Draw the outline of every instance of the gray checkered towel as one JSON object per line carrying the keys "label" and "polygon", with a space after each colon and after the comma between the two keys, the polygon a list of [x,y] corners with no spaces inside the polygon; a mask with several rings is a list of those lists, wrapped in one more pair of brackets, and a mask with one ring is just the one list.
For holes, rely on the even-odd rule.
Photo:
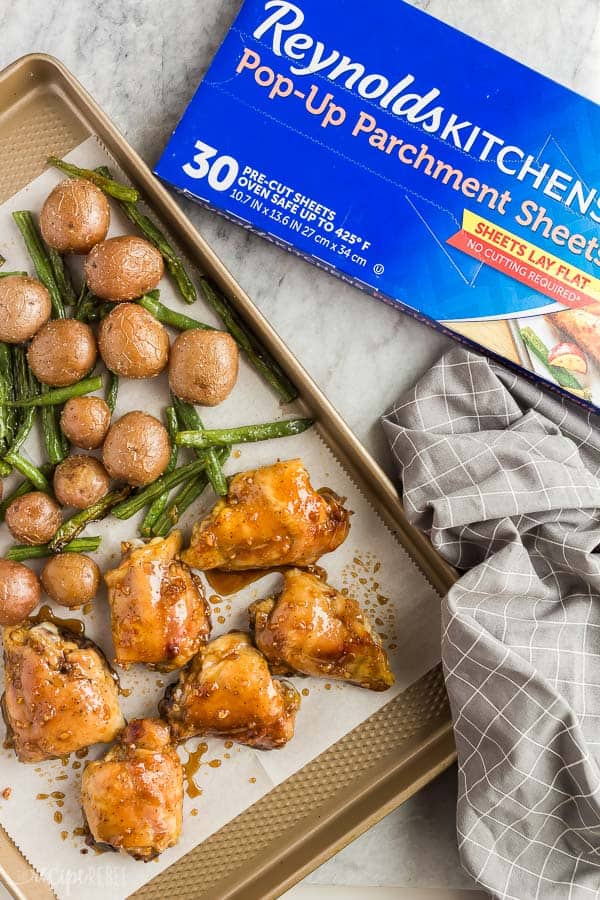
{"label": "gray checkered towel", "polygon": [[439,553],[465,573],[444,601],[442,653],[459,757],[458,833],[462,862],[476,880],[498,897],[520,900],[600,897],[600,419],[539,390],[533,384],[464,349],[452,349],[383,420],[402,479],[404,504],[411,522],[428,534]]}

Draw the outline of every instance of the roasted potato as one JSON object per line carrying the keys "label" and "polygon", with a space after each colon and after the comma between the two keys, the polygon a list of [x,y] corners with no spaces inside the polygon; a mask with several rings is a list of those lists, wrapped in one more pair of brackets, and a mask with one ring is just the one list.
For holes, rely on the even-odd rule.
{"label": "roasted potato", "polygon": [[7,508],[5,520],[11,534],[20,542],[31,545],[39,545],[48,543],[62,523],[61,509],[54,499],[42,491],[33,491],[13,500]]}
{"label": "roasted potato", "polygon": [[4,627],[16,625],[27,617],[39,603],[41,595],[41,590],[39,580],[33,571],[21,563],[5,559],[0,559],[0,626]]}
{"label": "roasted potato", "polygon": [[89,289],[97,296],[103,299],[116,302],[136,299],[157,286],[164,272],[164,266],[161,254],[154,246],[141,237],[127,235],[108,239],[94,246],[85,261],[85,276]]}
{"label": "roasted potato", "polygon": [[105,468],[99,460],[92,456],[76,455],[67,458],[57,466],[54,474],[53,485],[56,498],[63,506],[70,506],[80,509],[84,509],[94,504],[109,492],[110,484],[110,478]]}
{"label": "roasted potato", "polygon": [[140,411],[131,411],[111,425],[103,446],[103,460],[105,468],[112,477],[138,487],[151,483],[163,473],[169,461],[171,447],[168,433],[165,427],[155,417]]}
{"label": "roasted potato", "polygon": [[157,376],[167,365],[169,350],[169,339],[165,328],[144,308],[133,303],[124,302],[117,305],[101,322],[98,334],[98,341],[100,354],[107,368],[116,374],[130,378],[143,378]]}
{"label": "roasted potato", "polygon": [[105,239],[110,221],[110,207],[107,199],[100,189],[88,180],[67,179],[56,186],[45,201],[40,214],[40,230],[45,241],[49,246],[62,253],[86,254],[99,242]]}
{"label": "roasted potato", "polygon": [[217,331],[191,330],[181,333],[174,342],[171,352],[169,367],[169,381],[171,389],[176,396],[188,402],[205,406],[215,406],[225,400],[232,390],[236,382],[238,374],[239,358],[237,343],[228,333]]}
{"label": "roasted potato", "polygon": [[29,366],[38,380],[44,384],[54,387],[61,387],[73,384],[85,377],[95,365],[97,358],[97,346],[93,332],[89,325],[74,319],[56,319],[50,321],[39,330],[31,342],[27,355]]}
{"label": "roasted potato", "polygon": [[50,295],[44,285],[36,279],[27,276],[13,275],[0,279],[0,341],[15,344],[28,340],[33,337],[50,318],[52,309]]}
{"label": "roasted potato", "polygon": [[94,599],[100,584],[100,570],[97,564],[87,555],[76,553],[64,552],[50,558],[41,573],[41,581],[44,589],[50,598],[61,605],[70,608],[76,608]]}
{"label": "roasted potato", "polygon": [[111,412],[107,404],[102,398],[94,396],[84,396],[69,399],[63,408],[60,419],[60,425],[63,432],[72,445],[81,449],[90,450],[101,447],[110,426]]}

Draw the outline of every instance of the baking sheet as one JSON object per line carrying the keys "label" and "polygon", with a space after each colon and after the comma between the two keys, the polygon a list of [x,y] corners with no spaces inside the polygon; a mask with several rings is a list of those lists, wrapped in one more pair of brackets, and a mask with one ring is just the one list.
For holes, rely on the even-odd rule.
{"label": "baking sheet", "polygon": [[[20,765],[9,750],[0,751],[1,790],[10,787],[10,797],[0,799],[0,822],[35,869],[48,880],[59,897],[72,896],[84,888],[87,896],[119,898],[137,889],[372,714],[439,662],[439,598],[314,431],[294,438],[241,447],[225,466],[228,473],[267,464],[278,458],[302,457],[316,487],[327,485],[348,497],[348,505],[354,512],[350,536],[342,548],[320,560],[334,586],[350,588],[366,609],[384,639],[398,681],[393,689],[381,695],[338,683],[299,678],[293,680],[303,696],[295,737],[283,750],[266,753],[209,739],[194,781],[196,796],[186,796],[184,826],[180,844],[149,865],[110,853],[99,855],[85,847],[80,834],[79,782],[85,760],[74,757],[33,766]],[[295,413],[294,406],[281,409],[276,398],[243,360],[235,392],[218,409],[202,411],[207,427],[264,421]],[[10,214],[15,209],[39,210],[51,187],[61,179],[60,172],[46,172],[0,208],[1,246],[9,269],[32,268]],[[132,693],[122,699],[125,716],[153,715],[168,678],[136,667],[122,676],[123,687]],[[230,598],[213,603],[213,635],[247,624],[246,611],[248,604],[277,586],[278,575],[271,575]],[[167,400],[165,378],[147,382],[123,382],[116,414],[139,407],[159,414]],[[113,519],[91,526],[88,533],[103,534],[103,545],[97,558],[103,569],[119,562],[119,542],[136,534],[137,517],[124,523]],[[102,592],[85,621],[87,633],[112,655],[106,598]],[[107,162],[115,172],[117,168],[95,139],[88,139],[66,158],[90,168]],[[165,278],[161,286],[162,300],[212,324],[218,324],[201,300],[192,308],[183,305]],[[209,492],[181,523],[187,533],[193,519],[212,505]],[[131,231],[113,206],[112,234]],[[40,456],[37,435],[26,444],[25,453],[35,462]],[[194,739],[180,749],[183,761],[200,743]],[[11,542],[4,528],[0,537],[0,552]],[[101,755],[102,748],[94,747],[89,757]]]}

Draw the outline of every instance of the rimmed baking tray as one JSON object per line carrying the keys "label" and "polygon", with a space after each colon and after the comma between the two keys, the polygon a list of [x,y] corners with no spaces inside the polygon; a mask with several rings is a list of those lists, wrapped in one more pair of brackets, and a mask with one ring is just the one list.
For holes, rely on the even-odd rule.
{"label": "rimmed baking tray", "polygon": [[[439,665],[349,734],[133,895],[148,900],[169,894],[203,900],[267,900],[283,892],[446,769],[455,758],[449,710]],[[19,60],[0,73],[0,203],[43,172],[48,154],[64,155],[92,134],[97,134],[135,186],[139,188],[160,220],[198,269],[209,275],[232,300],[240,316],[281,365],[298,388],[306,408],[318,419],[320,433],[441,596],[455,580],[455,572],[435,553],[428,541],[408,524],[395,488],[165,190],[111,122],[64,66],[53,58],[34,53]],[[15,897],[39,900],[53,896],[49,886],[36,875],[0,828],[0,879]]]}

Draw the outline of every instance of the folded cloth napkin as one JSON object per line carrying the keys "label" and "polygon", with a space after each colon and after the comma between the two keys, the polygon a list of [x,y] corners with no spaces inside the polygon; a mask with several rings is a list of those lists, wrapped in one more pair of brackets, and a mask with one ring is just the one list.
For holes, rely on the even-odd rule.
{"label": "folded cloth napkin", "polygon": [[459,758],[458,836],[462,862],[477,881],[496,896],[515,900],[600,897],[600,418],[542,391],[528,381],[464,349],[453,349],[382,419],[402,481],[404,505],[410,521],[429,535],[436,550],[464,573],[443,602],[442,656]]}

